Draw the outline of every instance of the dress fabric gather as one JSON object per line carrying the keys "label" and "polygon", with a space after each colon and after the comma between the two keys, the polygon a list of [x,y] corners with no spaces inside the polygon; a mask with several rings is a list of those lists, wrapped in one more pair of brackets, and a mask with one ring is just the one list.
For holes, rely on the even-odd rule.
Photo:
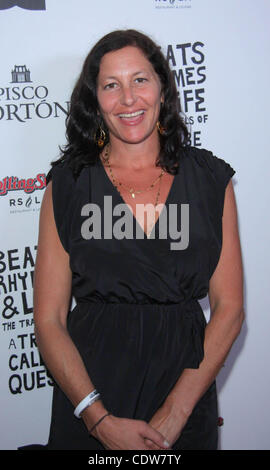
{"label": "dress fabric gather", "polygon": [[[69,254],[72,273],[72,293],[77,304],[68,314],[68,331],[80,353],[92,382],[100,394],[105,408],[115,416],[149,421],[165,400],[185,368],[198,368],[204,356],[204,333],[206,321],[203,311],[198,300],[207,296],[210,279],[218,263],[222,245],[222,218],[226,185],[235,172],[229,164],[206,150],[188,146],[183,150],[179,163],[179,171],[175,176],[164,207],[148,239],[131,212],[124,212],[133,224],[132,236],[119,238],[114,231],[123,216],[119,210],[126,208],[123,199],[109,178],[101,162],[83,168],[76,180],[66,162],[55,165],[47,175],[47,183],[52,179],[53,204],[55,221],[59,236],[64,248]],[[48,449],[104,450],[102,444],[88,433],[83,421],[74,416],[74,406],[56,384],[54,390]],[[179,438],[173,445],[173,450],[204,450],[217,448],[217,407],[216,386],[215,381],[197,404]],[[159,237],[162,215],[168,214],[168,224],[170,209],[174,206],[174,222],[181,237],[184,222],[183,205],[188,208],[188,245],[183,249],[171,248],[176,240],[171,238],[169,228],[166,237]],[[82,235],[82,225],[90,218],[89,203],[100,209],[97,219],[101,228],[90,236]]]}

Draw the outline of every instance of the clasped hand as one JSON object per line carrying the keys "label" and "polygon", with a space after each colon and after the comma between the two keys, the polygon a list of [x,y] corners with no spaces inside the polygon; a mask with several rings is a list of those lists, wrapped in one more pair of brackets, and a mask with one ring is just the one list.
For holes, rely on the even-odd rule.
{"label": "clasped hand", "polygon": [[[171,448],[180,436],[181,432],[185,425],[188,417],[183,414],[178,416],[173,414],[169,406],[164,405],[158,409],[149,422],[152,427],[163,435],[165,439],[169,442]],[[160,450],[156,443],[152,442],[147,438],[146,438],[145,442],[151,449]]]}
{"label": "clasped hand", "polygon": [[[168,407],[162,406],[157,411],[148,423],[142,420],[138,420],[125,418],[120,418],[113,415],[107,416],[95,429],[94,436],[101,442],[105,449],[116,450],[154,450],[171,449],[173,445],[180,435],[185,423],[185,419],[183,417],[181,424],[179,419],[172,415],[169,411]],[[169,445],[166,445],[166,440]]]}

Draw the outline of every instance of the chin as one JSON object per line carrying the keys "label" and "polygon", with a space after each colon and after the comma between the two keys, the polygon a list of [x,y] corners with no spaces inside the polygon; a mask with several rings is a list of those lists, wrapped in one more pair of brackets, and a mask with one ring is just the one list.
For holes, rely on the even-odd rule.
{"label": "chin", "polygon": [[119,135],[118,138],[119,139],[124,142],[132,144],[138,144],[142,143],[146,141],[153,136],[153,131],[147,133],[146,132],[142,133],[137,133],[126,135]]}

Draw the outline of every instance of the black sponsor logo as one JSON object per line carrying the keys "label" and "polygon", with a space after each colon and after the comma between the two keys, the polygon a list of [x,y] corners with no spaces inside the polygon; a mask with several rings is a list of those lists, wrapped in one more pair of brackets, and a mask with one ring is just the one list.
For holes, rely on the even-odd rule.
{"label": "black sponsor logo", "polygon": [[45,0],[0,0],[0,10],[10,9],[11,8],[15,6],[17,6],[24,9],[31,10],[46,10],[46,5]]}
{"label": "black sponsor logo", "polygon": [[30,75],[30,70],[25,67],[27,66],[23,65],[18,65],[20,66],[15,65],[13,70],[11,72],[12,78],[12,82],[10,83],[24,83],[31,82]]}

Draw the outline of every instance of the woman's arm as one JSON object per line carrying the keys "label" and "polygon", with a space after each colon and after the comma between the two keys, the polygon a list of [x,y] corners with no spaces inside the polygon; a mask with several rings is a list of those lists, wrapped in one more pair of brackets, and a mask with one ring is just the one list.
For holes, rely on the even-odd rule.
{"label": "woman's arm", "polygon": [[223,216],[223,238],[222,249],[219,262],[209,284],[209,298],[211,313],[211,318],[205,330],[204,358],[198,369],[185,369],[181,375],[162,406],[151,419],[150,424],[162,433],[172,446],[179,437],[183,428],[196,404],[212,383],[223,365],[232,345],[240,332],[244,317],[243,302],[243,276],[241,250],[238,231],[237,211],[232,182],[230,181],[226,189]]}
{"label": "woman's arm", "polygon": [[[39,349],[45,362],[58,384],[65,392],[75,407],[94,387],[89,377],[79,354],[67,331],[66,322],[71,296],[71,273],[69,265],[69,255],[64,249],[58,235],[54,219],[52,200],[52,186],[50,182],[47,187],[43,198],[40,215],[38,246],[34,277],[34,313],[35,333]],[[100,400],[91,405],[91,411],[85,418],[86,423],[89,427],[107,412]]]}
{"label": "woman's arm", "polygon": [[[35,331],[38,347],[45,362],[56,381],[75,407],[86,396],[95,388],[88,374],[81,357],[67,330],[66,320],[71,298],[71,285],[72,275],[69,264],[69,255],[64,249],[59,238],[54,218],[52,198],[52,185],[50,181],[46,188],[42,203],[40,215],[38,247],[34,277],[34,313]],[[103,446],[113,449],[149,449],[143,438],[147,436],[163,448],[164,437],[147,423],[108,415],[91,434],[103,442]],[[107,411],[102,402],[102,397],[82,412],[82,419],[89,430]],[[108,430],[102,438],[98,433],[100,428],[106,421]],[[116,439],[110,437],[115,434]]]}

